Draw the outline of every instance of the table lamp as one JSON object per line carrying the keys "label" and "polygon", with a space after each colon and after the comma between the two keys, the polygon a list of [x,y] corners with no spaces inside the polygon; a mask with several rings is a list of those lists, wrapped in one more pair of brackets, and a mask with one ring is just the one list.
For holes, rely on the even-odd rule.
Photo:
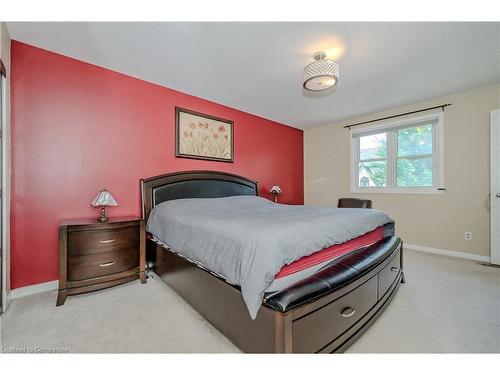
{"label": "table lamp", "polygon": [[274,198],[274,202],[277,203],[278,201],[278,194],[279,196],[282,192],[280,186],[276,185],[270,189],[269,193],[273,194],[275,196]]}
{"label": "table lamp", "polygon": [[100,216],[98,217],[98,221],[103,222],[103,223],[108,221],[108,219],[105,214],[105,207],[108,206],[117,206],[118,204],[115,199],[114,199],[110,193],[110,192],[105,189],[102,189],[98,194],[94,200],[92,201],[91,205],[95,207],[99,207],[100,205],[101,209]]}

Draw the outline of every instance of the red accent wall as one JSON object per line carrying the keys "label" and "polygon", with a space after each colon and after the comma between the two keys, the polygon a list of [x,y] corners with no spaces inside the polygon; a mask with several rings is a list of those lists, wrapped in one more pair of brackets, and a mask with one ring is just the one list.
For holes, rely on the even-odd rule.
{"label": "red accent wall", "polygon": [[[219,170],[246,176],[259,182],[261,196],[270,197],[267,191],[274,184],[282,185],[281,203],[303,204],[303,131],[208,101],[12,40],[11,107],[12,188],[11,193],[11,289],[58,279],[58,224],[61,219],[97,217],[98,212],[89,205],[100,188],[107,187],[120,204],[107,210],[109,216],[141,215],[139,179],[174,171],[201,169]],[[175,128],[174,111],[175,105],[234,121],[234,164],[175,158]]]}

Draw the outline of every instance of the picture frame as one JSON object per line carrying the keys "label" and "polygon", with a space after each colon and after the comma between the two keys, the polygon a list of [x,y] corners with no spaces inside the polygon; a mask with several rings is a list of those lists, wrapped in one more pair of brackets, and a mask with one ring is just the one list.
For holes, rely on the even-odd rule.
{"label": "picture frame", "polygon": [[209,115],[176,106],[175,111],[176,137],[176,157],[205,160],[227,162],[234,163],[234,123],[233,121]]}

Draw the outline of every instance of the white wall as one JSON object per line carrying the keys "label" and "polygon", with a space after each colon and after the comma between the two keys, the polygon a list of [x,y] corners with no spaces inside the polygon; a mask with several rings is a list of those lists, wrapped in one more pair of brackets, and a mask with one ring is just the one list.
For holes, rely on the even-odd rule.
{"label": "white wall", "polygon": [[[4,202],[5,215],[7,219],[3,218],[5,235],[6,238],[2,245],[3,257],[5,257],[5,262],[2,274],[3,278],[2,285],[6,286],[6,291],[10,290],[10,281],[8,275],[10,256],[10,223],[8,218],[10,217],[10,203],[8,198],[10,190],[10,146],[9,125],[2,130],[2,147],[2,157],[4,161],[4,166],[2,169],[2,190],[3,196],[7,198]],[[7,124],[10,124],[10,73],[11,63],[10,54],[11,40],[6,26],[4,22],[0,22],[0,57],[6,68],[7,74],[7,93],[6,97],[8,110],[6,114],[7,120]],[[4,310],[7,306],[7,296],[5,292],[3,295],[4,300],[2,304]]]}
{"label": "white wall", "polygon": [[[335,124],[316,127],[304,130],[304,153],[305,203],[324,206],[335,206],[339,197],[366,197],[373,200],[374,207],[385,211],[395,219],[398,233],[406,243],[433,248],[463,252],[475,255],[490,256],[490,218],[487,204],[489,192],[489,112],[500,107],[500,85],[497,84],[440,98],[351,119]],[[377,118],[419,109],[446,103],[454,103],[444,111],[444,184],[447,190],[444,194],[436,195],[383,194],[350,194],[349,189],[349,131],[342,127],[347,124]],[[464,241],[464,231],[472,231],[473,237],[472,241]]]}

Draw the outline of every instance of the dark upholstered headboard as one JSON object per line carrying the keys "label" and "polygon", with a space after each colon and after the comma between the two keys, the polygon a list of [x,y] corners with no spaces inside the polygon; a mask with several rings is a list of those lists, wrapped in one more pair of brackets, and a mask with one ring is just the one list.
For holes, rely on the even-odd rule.
{"label": "dark upholstered headboard", "polygon": [[182,171],[153,177],[141,180],[143,218],[147,220],[152,209],[158,204],[165,201],[184,198],[215,198],[242,195],[258,195],[258,191],[257,182],[251,180],[240,176],[223,172],[209,171]]}

